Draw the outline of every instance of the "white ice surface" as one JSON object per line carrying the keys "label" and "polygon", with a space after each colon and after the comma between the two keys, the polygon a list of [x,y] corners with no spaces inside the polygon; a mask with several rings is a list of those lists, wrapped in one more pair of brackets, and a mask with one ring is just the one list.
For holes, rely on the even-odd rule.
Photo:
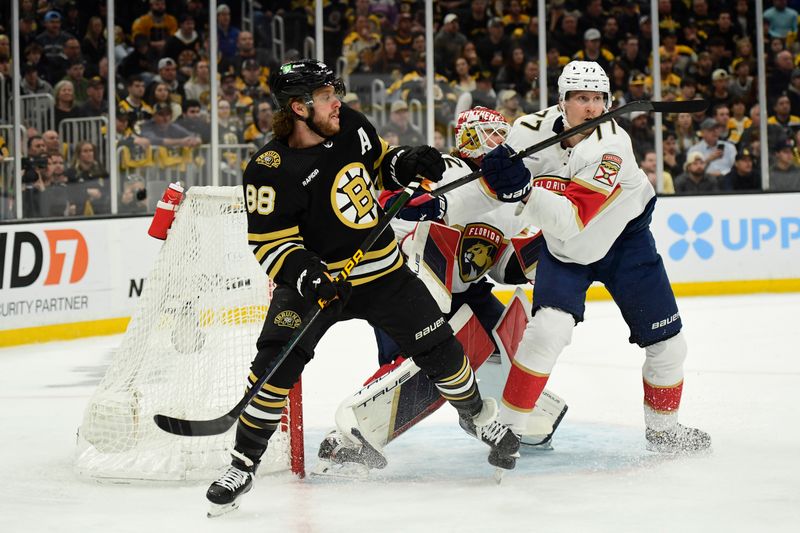
{"label": "white ice surface", "polygon": [[[576,329],[573,341],[558,363],[548,387],[566,399],[570,409],[557,434],[554,452],[526,453],[498,487],[494,482],[484,446],[460,432],[453,409],[444,408],[386,448],[391,465],[366,481],[311,477],[300,480],[288,474],[261,478],[238,511],[213,520],[206,519],[205,485],[107,485],[75,478],[71,464],[77,427],[84,407],[121,336],[0,349],[0,533],[57,532],[232,532],[277,531],[289,533],[384,531],[445,532],[504,531],[725,532],[800,532],[800,294],[681,299],[680,304],[689,346],[681,420],[709,431],[713,438],[713,454],[688,458],[663,457],[644,452],[641,375],[642,351],[627,343],[627,330],[613,303],[589,303],[586,322]],[[375,347],[367,325],[352,321],[335,327],[323,340],[304,376],[307,457],[313,463],[319,440],[331,424],[336,404],[375,369]]]}

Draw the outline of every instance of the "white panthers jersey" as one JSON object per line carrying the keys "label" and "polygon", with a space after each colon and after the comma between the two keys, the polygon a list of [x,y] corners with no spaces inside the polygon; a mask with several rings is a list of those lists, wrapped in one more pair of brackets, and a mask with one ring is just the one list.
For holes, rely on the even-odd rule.
{"label": "white panthers jersey", "polygon": [[[550,252],[561,261],[588,265],[604,257],[630,220],[638,216],[655,193],[645,174],[637,165],[629,135],[612,119],[597,127],[590,135],[571,148],[563,148],[559,143],[524,159],[534,179],[532,192],[521,212],[525,222],[541,228]],[[507,141],[516,150],[521,150],[561,132],[564,124],[557,107],[553,106],[540,112],[525,116],[516,121]]]}
{"label": "white panthers jersey", "polygon": [[[479,180],[475,180],[446,193],[447,210],[443,223],[456,229],[461,233],[456,252],[456,271],[453,276],[452,293],[464,292],[470,285],[487,275],[502,283],[505,266],[515,253],[510,243],[511,238],[520,234],[530,225],[516,214],[516,204],[505,203],[491,198],[486,195]],[[465,176],[474,171],[464,160],[448,155],[443,155],[446,167],[442,180],[433,186],[445,185]],[[406,247],[408,243],[403,243],[404,238],[413,231],[417,224],[428,224],[429,222],[411,222],[395,219],[391,224],[398,240]],[[529,228],[533,234],[537,231],[533,228]]]}
{"label": "white panthers jersey", "polygon": [[[560,112],[556,106],[552,106],[541,111],[521,117],[515,121],[505,143],[517,152],[524,150],[538,143],[553,137],[563,131],[563,123]],[[567,177],[567,167],[571,149],[565,149],[557,144],[530,155],[522,160],[533,178],[545,175]]]}

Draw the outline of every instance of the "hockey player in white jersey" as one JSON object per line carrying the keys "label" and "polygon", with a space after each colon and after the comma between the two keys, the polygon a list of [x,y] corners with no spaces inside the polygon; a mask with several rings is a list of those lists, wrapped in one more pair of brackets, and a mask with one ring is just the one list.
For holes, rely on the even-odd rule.
{"label": "hockey player in white jersey", "polygon": [[[537,255],[542,243],[542,235],[514,213],[517,206],[487,196],[484,184],[474,181],[434,199],[421,190],[399,214],[392,226],[411,267],[426,283],[462,342],[486,396],[500,398],[529,310],[527,299],[519,295],[506,308],[492,292],[493,285],[486,276],[505,284],[527,284],[534,274]],[[426,384],[405,378],[400,390],[385,404],[363,401],[373,388],[381,397],[390,397],[384,391],[387,383],[394,385],[394,375],[405,376],[412,362],[404,360],[397,344],[381,330],[376,329],[380,369],[351,400],[345,400],[337,413],[338,430],[328,435],[321,445],[319,455],[322,460],[316,473],[338,473],[342,463],[356,463],[381,468],[387,463],[380,450],[390,440],[434,410],[425,394]],[[457,153],[444,156],[446,170],[441,183],[448,184],[476,170],[482,157],[504,141],[510,126],[500,113],[487,108],[477,107],[459,114],[456,130]],[[552,435],[568,408],[558,396],[546,391],[547,399],[530,418],[531,422],[521,436],[523,444],[549,450]],[[380,201],[388,208],[398,195],[385,192]],[[360,469],[345,465],[347,473],[363,473]]]}
{"label": "hockey player in white jersey", "polygon": [[541,228],[546,241],[536,271],[532,320],[528,324],[503,393],[500,419],[514,429],[522,427],[545,386],[559,354],[570,342],[574,326],[583,320],[586,292],[591,283],[599,280],[609,290],[630,329],[630,341],[645,349],[645,360],[642,368],[646,446],[649,450],[668,453],[690,453],[708,449],[712,443],[708,433],[677,423],[684,378],[683,365],[688,349],[681,331],[681,319],[669,281],[649,227],[656,194],[635,160],[629,136],[613,119],[522,161],[512,159],[513,148],[522,148],[605,113],[612,99],[607,75],[596,62],[574,61],[565,66],[558,80],[559,98],[557,117],[551,109],[517,120],[507,142],[482,159],[483,177],[493,197],[514,203],[521,195],[525,197],[518,210],[523,221]]}

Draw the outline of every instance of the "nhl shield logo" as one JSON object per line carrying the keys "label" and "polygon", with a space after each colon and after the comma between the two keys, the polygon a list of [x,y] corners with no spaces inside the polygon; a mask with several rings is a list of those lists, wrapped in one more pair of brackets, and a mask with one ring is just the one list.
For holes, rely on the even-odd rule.
{"label": "nhl shield logo", "polygon": [[495,262],[503,248],[503,235],[501,231],[487,224],[468,224],[463,231],[459,246],[459,272],[461,280],[466,283],[476,280],[483,276]]}

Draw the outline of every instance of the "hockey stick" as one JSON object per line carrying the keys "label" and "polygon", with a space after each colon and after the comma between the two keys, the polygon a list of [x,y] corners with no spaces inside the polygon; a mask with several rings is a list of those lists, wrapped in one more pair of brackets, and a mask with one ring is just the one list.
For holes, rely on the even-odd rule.
{"label": "hockey stick", "polygon": [[[295,331],[286,344],[264,371],[263,375],[255,382],[241,400],[228,412],[217,418],[209,420],[187,420],[160,414],[153,415],[156,426],[169,433],[185,436],[206,436],[222,434],[232,427],[249,404],[256,396],[262,387],[280,366],[311,326],[329,302],[320,300],[319,305],[314,307],[302,320],[301,326]],[[341,271],[336,278],[337,282],[346,280],[365,254],[373,245],[420,185],[422,178],[418,175],[403,191],[385,213]]]}
{"label": "hockey stick", "polygon": [[[517,153],[510,159],[514,160],[521,159],[561,142],[570,137],[595,127],[604,122],[624,114],[637,111],[665,113],[692,113],[702,111],[708,108],[709,102],[704,100],[670,101],[663,102],[640,100],[634,101],[614,109],[545,140]],[[415,200],[420,204],[431,197],[437,197],[474,180],[482,176],[482,170],[477,170],[465,176],[427,193]]]}

